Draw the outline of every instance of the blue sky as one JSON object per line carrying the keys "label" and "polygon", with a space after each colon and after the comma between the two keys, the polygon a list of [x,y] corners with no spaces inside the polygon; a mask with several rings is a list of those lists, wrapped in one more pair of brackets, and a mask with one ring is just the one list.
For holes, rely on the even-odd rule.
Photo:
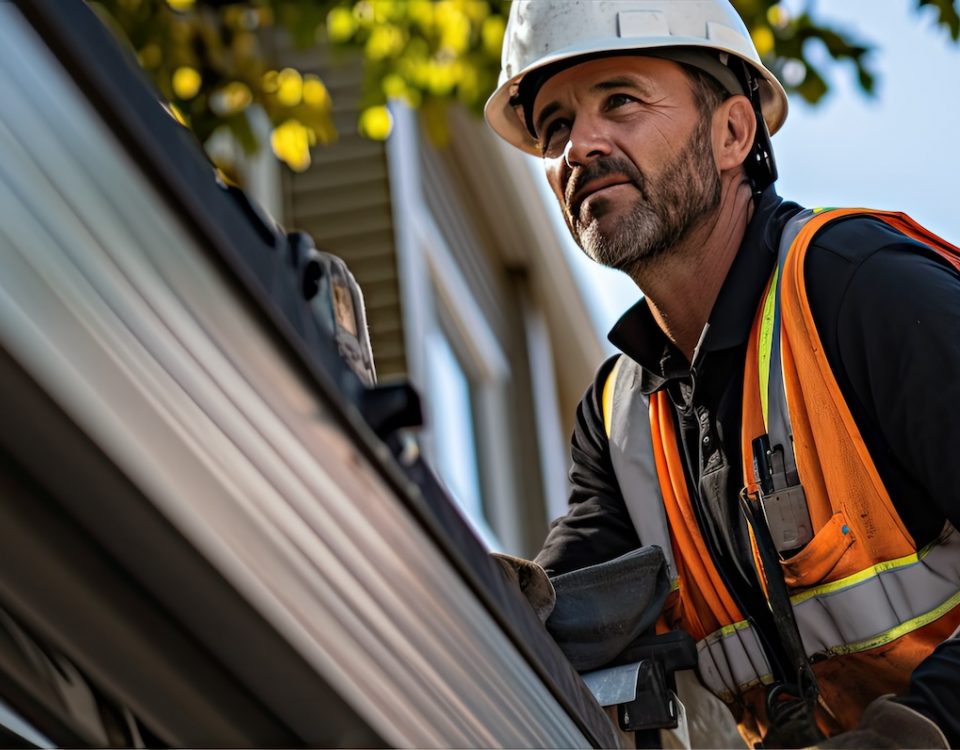
{"label": "blue sky", "polygon": [[[788,121],[773,141],[781,176],[777,184],[780,195],[805,205],[855,205],[904,211],[956,245],[960,240],[960,45],[953,45],[945,31],[935,27],[933,11],[915,12],[915,0],[836,0],[816,3],[817,16],[875,46],[873,60],[878,79],[876,96],[868,99],[858,91],[852,66],[833,65],[830,77],[834,85],[824,102],[814,108],[793,97]],[[624,276],[587,261],[575,246],[568,248],[587,289],[602,337],[617,318],[639,296],[636,287]],[[825,51],[814,49],[809,53],[819,60]]]}

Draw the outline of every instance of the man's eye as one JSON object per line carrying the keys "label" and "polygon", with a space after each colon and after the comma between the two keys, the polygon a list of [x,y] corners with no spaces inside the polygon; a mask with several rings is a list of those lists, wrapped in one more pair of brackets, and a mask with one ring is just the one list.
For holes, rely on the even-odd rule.
{"label": "man's eye", "polygon": [[613,109],[634,102],[635,98],[629,95],[621,93],[616,93],[607,98],[607,109]]}
{"label": "man's eye", "polygon": [[545,158],[555,158],[561,156],[569,138],[569,121],[565,119],[559,118],[552,121],[544,128],[544,132],[540,139],[540,148]]}

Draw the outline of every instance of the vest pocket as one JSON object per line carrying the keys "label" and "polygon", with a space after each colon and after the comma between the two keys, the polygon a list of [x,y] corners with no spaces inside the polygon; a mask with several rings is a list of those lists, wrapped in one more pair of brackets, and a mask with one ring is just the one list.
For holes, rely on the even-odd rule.
{"label": "vest pocket", "polygon": [[[801,551],[787,560],[781,561],[785,582],[790,589],[811,587],[820,583],[840,565],[844,556],[855,540],[854,533],[847,523],[845,516],[842,511],[834,514]],[[833,578],[841,577],[846,574],[840,570]]]}

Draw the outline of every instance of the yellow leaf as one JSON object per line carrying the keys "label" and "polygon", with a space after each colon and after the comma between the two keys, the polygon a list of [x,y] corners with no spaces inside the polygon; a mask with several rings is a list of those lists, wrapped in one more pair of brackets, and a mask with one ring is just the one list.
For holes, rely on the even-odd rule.
{"label": "yellow leaf", "polygon": [[190,9],[195,5],[195,0],[166,0],[169,7],[176,11],[185,11]]}
{"label": "yellow leaf", "polygon": [[326,87],[320,79],[313,75],[308,75],[304,79],[302,97],[304,102],[309,106],[316,109],[329,109],[331,105],[331,98]]}
{"label": "yellow leaf", "polygon": [[400,98],[404,96],[407,90],[406,83],[402,76],[394,73],[386,75],[383,79],[381,85],[383,92],[387,98]]}
{"label": "yellow leaf", "polygon": [[268,70],[263,75],[261,79],[261,87],[264,92],[268,94],[275,94],[278,89],[278,79],[279,73],[275,70]]}
{"label": "yellow leaf", "polygon": [[783,28],[789,23],[790,19],[789,11],[780,4],[770,6],[767,12],[767,21],[774,27],[779,28]]}
{"label": "yellow leaf", "polygon": [[355,4],[353,11],[353,15],[360,25],[365,26],[371,25],[376,19],[374,8],[372,3],[368,0],[361,0]]}
{"label": "yellow leaf", "polygon": [[506,23],[504,17],[500,15],[494,15],[484,19],[481,29],[481,36],[484,49],[490,57],[496,59],[500,56]]}
{"label": "yellow leaf", "polygon": [[173,74],[171,82],[175,95],[181,99],[185,100],[193,98],[199,91],[202,81],[200,73],[194,68],[187,66],[183,66],[176,69]]}
{"label": "yellow leaf", "polygon": [[374,27],[371,32],[365,47],[365,54],[368,59],[376,61],[395,55],[401,51],[406,40],[401,29],[391,24],[381,24]]}
{"label": "yellow leaf", "polygon": [[460,6],[473,23],[480,23],[491,13],[489,4],[484,0],[461,0]]}
{"label": "yellow leaf", "polygon": [[271,135],[271,147],[275,155],[295,171],[301,172],[307,169],[311,163],[310,154],[311,131],[296,119],[289,119],[274,129]]}
{"label": "yellow leaf", "polygon": [[344,42],[350,39],[357,29],[357,22],[350,10],[343,7],[334,7],[328,14],[326,22],[327,34],[329,39],[334,42]]}
{"label": "yellow leaf", "polygon": [[461,68],[455,64],[431,61],[428,67],[427,86],[430,92],[436,96],[443,96],[449,94],[459,80]]}
{"label": "yellow leaf", "polygon": [[373,0],[373,6],[374,18],[377,23],[384,23],[397,17],[398,4],[397,0]]}
{"label": "yellow leaf", "polygon": [[277,83],[277,99],[280,104],[287,107],[293,107],[301,102],[303,91],[303,83],[302,78],[299,72],[292,68],[285,68],[278,74]]}
{"label": "yellow leaf", "polygon": [[393,125],[393,118],[386,106],[379,105],[365,109],[361,114],[359,119],[358,128],[361,135],[372,140],[383,141],[390,135]]}
{"label": "yellow leaf", "polygon": [[429,33],[432,29],[435,21],[434,4],[429,0],[408,0],[406,7],[407,15],[411,22],[420,26],[424,32]]}
{"label": "yellow leaf", "polygon": [[471,26],[469,18],[453,3],[445,0],[437,5],[437,22],[440,27],[441,36],[440,45],[441,49],[457,54],[465,52],[469,45]]}
{"label": "yellow leaf", "polygon": [[754,43],[760,56],[763,57],[769,54],[773,51],[775,44],[775,38],[773,33],[768,27],[760,26],[753,29],[751,33]]}

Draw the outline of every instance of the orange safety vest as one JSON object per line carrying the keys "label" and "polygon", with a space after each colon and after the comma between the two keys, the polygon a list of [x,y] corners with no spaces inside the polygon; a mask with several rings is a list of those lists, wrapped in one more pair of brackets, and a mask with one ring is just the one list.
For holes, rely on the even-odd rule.
{"label": "orange safety vest", "polygon": [[[752,439],[767,432],[767,393],[760,385],[783,389],[792,432],[796,464],[815,534],[799,553],[780,563],[805,649],[819,682],[818,725],[828,736],[855,726],[866,704],[880,695],[905,692],[913,669],[960,625],[960,536],[948,522],[936,541],[919,550],[896,512],[831,371],[816,330],[806,293],[803,259],[813,238],[827,223],[850,216],[872,216],[939,253],[960,270],[960,251],[900,214],[854,209],[804,211],[788,223],[781,245],[780,261],[755,318],[745,366],[742,442],[745,487],[752,490],[757,484],[751,459]],[[604,389],[603,406],[615,471],[642,543],[664,546],[676,587],[664,611],[659,627],[685,629],[698,641],[700,680],[731,707],[744,738],[753,745],[766,732],[765,687],[773,679],[759,640],[733,600],[711,560],[693,512],[668,397],[661,391],[643,403],[634,387],[637,365],[621,356]],[[779,358],[770,359],[770,319],[780,314]],[[635,479],[650,476],[654,468],[660,499],[651,502],[649,487],[641,488]],[[638,453],[652,452],[652,463],[646,470]],[[649,433],[642,426],[641,408],[649,413]],[[669,522],[659,529],[658,518]]]}

